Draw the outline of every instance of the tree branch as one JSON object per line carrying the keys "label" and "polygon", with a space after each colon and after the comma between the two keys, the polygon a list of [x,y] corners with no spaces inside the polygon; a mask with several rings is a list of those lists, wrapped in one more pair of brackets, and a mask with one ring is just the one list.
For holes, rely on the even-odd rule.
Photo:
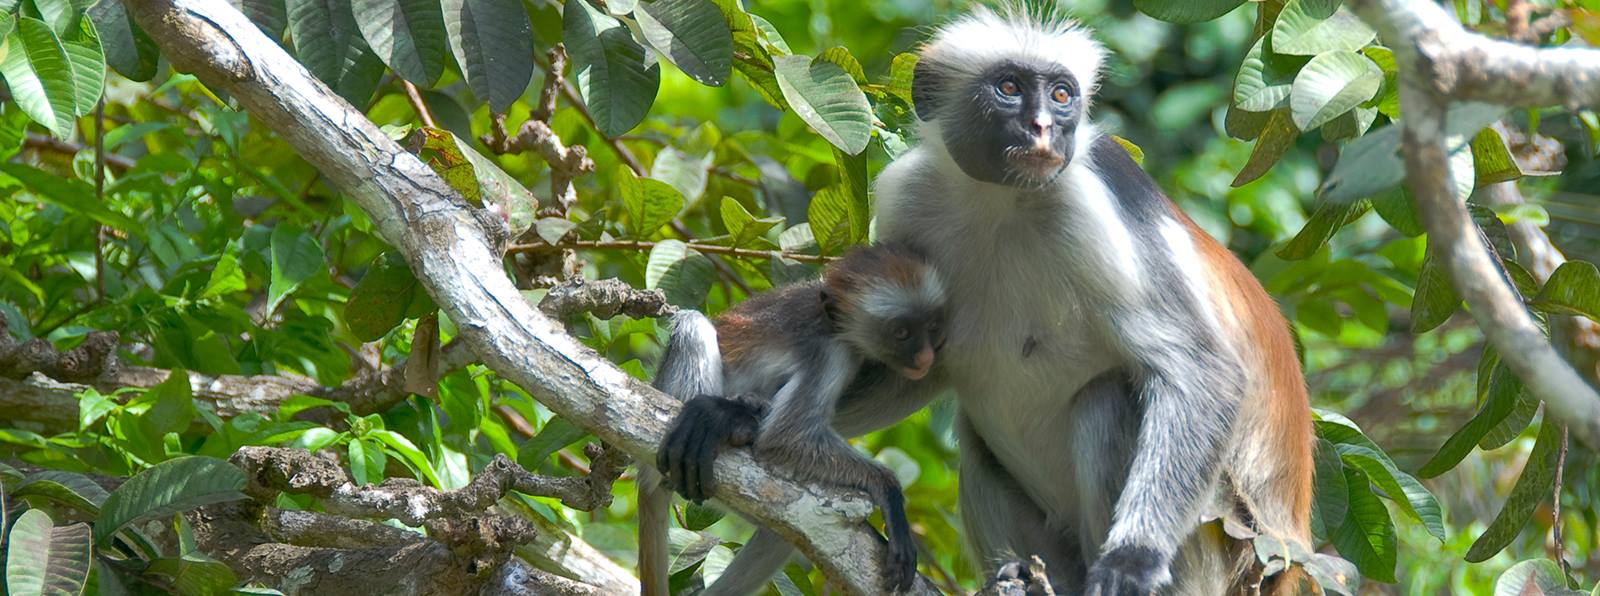
{"label": "tree branch", "polygon": [[1407,182],[1432,247],[1438,250],[1458,292],[1466,301],[1475,320],[1506,363],[1542,401],[1587,445],[1600,446],[1600,397],[1551,346],[1485,248],[1461,197],[1456,196],[1447,158],[1445,115],[1451,100],[1485,100],[1508,105],[1588,104],[1600,100],[1600,53],[1587,50],[1543,50],[1497,41],[1466,32],[1435,4],[1412,0],[1354,0],[1351,7],[1393,47],[1400,70],[1401,127]]}
{"label": "tree branch", "polygon": [[[177,69],[193,73],[208,86],[224,90],[291,145],[369,215],[381,238],[405,254],[413,272],[460,330],[462,338],[492,370],[522,386],[553,411],[644,461],[653,461],[655,448],[680,404],[636,380],[581,343],[526,302],[506,276],[483,227],[502,223],[476,213],[440,178],[312,76],[229,4],[207,0],[125,0],[125,4]],[[717,461],[718,498],[733,508],[781,533],[851,594],[877,593],[886,553],[881,538],[863,522],[872,509],[862,495],[803,487],[770,475],[741,451]],[[935,593],[925,580],[922,591]]]}

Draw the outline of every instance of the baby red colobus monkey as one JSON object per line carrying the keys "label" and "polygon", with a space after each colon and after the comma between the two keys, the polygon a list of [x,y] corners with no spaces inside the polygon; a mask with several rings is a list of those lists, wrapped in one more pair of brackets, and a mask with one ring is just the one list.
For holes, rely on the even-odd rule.
{"label": "baby red colobus monkey", "polygon": [[[916,576],[916,558],[899,482],[890,470],[852,448],[845,439],[891,424],[923,405],[921,400],[898,405],[880,398],[869,405],[852,400],[851,395],[896,393],[895,386],[920,382],[932,372],[936,353],[943,343],[947,309],[944,284],[921,256],[905,247],[885,244],[859,248],[825,268],[822,280],[791,285],[753,296],[723,313],[713,322],[691,310],[678,315],[654,385],[666,393],[687,401],[658,452],[658,467],[665,481],[651,473],[641,473],[641,578],[647,594],[666,594],[665,540],[669,486],[697,503],[710,495],[712,464],[721,447],[754,444],[756,458],[779,466],[800,480],[863,490],[882,512],[890,550],[886,589],[901,591],[910,587]],[[793,548],[763,528],[705,594],[744,594],[759,588],[785,563]]]}

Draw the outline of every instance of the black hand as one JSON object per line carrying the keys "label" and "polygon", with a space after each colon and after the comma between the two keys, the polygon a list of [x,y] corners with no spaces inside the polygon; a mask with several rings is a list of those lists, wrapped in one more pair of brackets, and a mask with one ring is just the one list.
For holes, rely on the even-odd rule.
{"label": "black hand", "polygon": [[1153,549],[1137,546],[1124,546],[1113,549],[1101,556],[1090,569],[1086,590],[1088,596],[1146,596],[1153,593],[1165,579],[1167,562],[1165,557]]}
{"label": "black hand", "polygon": [[690,400],[677,417],[658,451],[657,466],[666,479],[665,484],[688,499],[698,503],[709,497],[713,490],[712,465],[722,446],[733,444],[748,444],[760,422],[760,409],[745,402],[713,396],[701,396]]}

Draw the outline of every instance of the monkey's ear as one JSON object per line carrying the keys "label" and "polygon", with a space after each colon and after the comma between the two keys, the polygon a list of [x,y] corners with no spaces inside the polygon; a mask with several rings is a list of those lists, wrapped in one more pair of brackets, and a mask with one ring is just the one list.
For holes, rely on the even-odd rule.
{"label": "monkey's ear", "polygon": [[836,298],[833,294],[826,286],[820,289],[819,296],[823,309],[825,315],[831,327],[836,328],[840,317],[839,306]]}
{"label": "monkey's ear", "polygon": [[937,97],[944,80],[938,72],[937,66],[931,63],[927,54],[923,54],[914,68],[911,88],[914,109],[919,119],[926,121],[933,120],[937,115]]}

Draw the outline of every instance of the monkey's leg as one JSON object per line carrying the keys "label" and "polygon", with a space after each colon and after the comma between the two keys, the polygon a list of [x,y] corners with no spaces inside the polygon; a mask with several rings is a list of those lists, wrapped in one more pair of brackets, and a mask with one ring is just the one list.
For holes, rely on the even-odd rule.
{"label": "monkey's leg", "polygon": [[741,596],[757,593],[777,573],[787,564],[794,552],[794,548],[778,534],[764,527],[759,527],[718,579],[698,596]]}
{"label": "monkey's leg", "polygon": [[985,575],[992,576],[1006,563],[1025,560],[1031,555],[1037,555],[1045,564],[1056,593],[1074,594],[1079,592],[1087,568],[1078,550],[1076,540],[1051,528],[1044,513],[1027,495],[1016,480],[1001,464],[963,415],[957,422],[958,440],[961,452],[959,474],[958,496],[964,534]]}

